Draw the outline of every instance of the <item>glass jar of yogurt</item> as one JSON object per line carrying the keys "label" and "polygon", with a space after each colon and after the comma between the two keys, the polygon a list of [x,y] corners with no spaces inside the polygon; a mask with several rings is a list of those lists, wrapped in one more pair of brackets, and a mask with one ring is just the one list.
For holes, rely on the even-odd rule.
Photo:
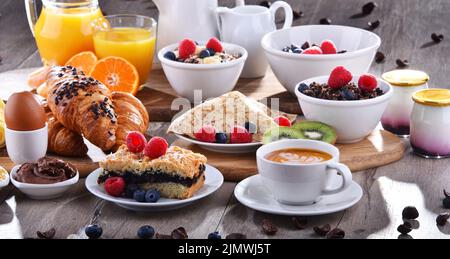
{"label": "glass jar of yogurt", "polygon": [[408,137],[410,134],[410,118],[414,103],[412,99],[412,96],[416,91],[428,88],[429,77],[424,71],[410,70],[395,70],[393,71],[387,72],[382,75],[383,79],[393,86],[393,95],[382,117],[381,122],[384,129],[402,137]]}
{"label": "glass jar of yogurt", "polygon": [[450,157],[450,90],[446,89],[424,89],[413,94],[414,106],[411,117],[411,137],[410,139],[413,150],[417,155],[428,158],[443,158]]}

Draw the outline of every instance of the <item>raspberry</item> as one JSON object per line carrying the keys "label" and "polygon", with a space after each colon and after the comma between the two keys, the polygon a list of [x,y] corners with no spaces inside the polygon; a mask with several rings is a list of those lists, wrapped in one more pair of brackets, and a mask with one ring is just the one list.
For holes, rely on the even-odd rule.
{"label": "raspberry", "polygon": [[343,66],[339,66],[335,68],[334,68],[330,75],[330,76],[328,80],[328,86],[333,89],[338,89],[346,85],[351,81],[353,77],[350,71],[349,71],[345,68]]}
{"label": "raspberry", "polygon": [[146,145],[144,150],[144,154],[151,159],[155,159],[160,157],[166,154],[168,148],[168,144],[166,140],[160,137],[153,137]]}
{"label": "raspberry", "polygon": [[290,127],[292,126],[290,120],[287,118],[283,116],[279,116],[274,119],[274,121],[280,126]]}
{"label": "raspberry", "polygon": [[337,53],[337,49],[333,41],[329,40],[325,40],[321,43],[321,47],[320,47],[324,55],[325,54],[335,54]]}
{"label": "raspberry", "polygon": [[241,126],[236,126],[233,128],[233,132],[230,135],[230,142],[233,143],[251,143],[252,141],[252,134],[247,131],[248,130]]}
{"label": "raspberry", "polygon": [[136,131],[132,131],[127,134],[126,141],[127,147],[129,151],[135,153],[139,153],[143,151],[145,147],[146,142],[146,138],[145,137],[142,133]]}
{"label": "raspberry", "polygon": [[210,125],[205,125],[196,133],[194,135],[196,139],[203,142],[214,143],[216,140],[216,131],[214,127]]}
{"label": "raspberry", "polygon": [[323,54],[322,50],[318,47],[317,46],[313,46],[303,51],[302,54]]}
{"label": "raspberry", "polygon": [[216,38],[212,38],[207,42],[206,47],[207,49],[211,49],[215,51],[216,52],[223,52],[223,47],[220,41]]}
{"label": "raspberry", "polygon": [[188,58],[192,55],[195,54],[196,49],[196,45],[194,41],[189,39],[185,39],[179,43],[179,57],[183,59],[187,59]]}
{"label": "raspberry", "polygon": [[361,90],[364,90],[370,92],[374,91],[377,88],[378,84],[377,80],[375,76],[371,74],[364,74],[362,75],[361,75],[358,81],[358,85]]}
{"label": "raspberry", "polygon": [[121,196],[124,192],[125,188],[125,182],[123,178],[121,177],[110,177],[105,181],[104,186],[105,190],[108,194],[112,196],[117,197]]}

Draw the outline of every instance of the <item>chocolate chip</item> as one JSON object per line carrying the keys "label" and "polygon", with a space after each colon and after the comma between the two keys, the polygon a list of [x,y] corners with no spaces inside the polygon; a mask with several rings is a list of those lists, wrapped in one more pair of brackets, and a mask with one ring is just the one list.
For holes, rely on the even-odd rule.
{"label": "chocolate chip", "polygon": [[306,218],[296,217],[292,217],[292,221],[294,225],[296,228],[301,230],[305,229],[308,222]]}
{"label": "chocolate chip", "polygon": [[368,15],[372,13],[374,9],[378,6],[377,3],[373,2],[369,2],[364,5],[363,5],[362,9],[362,13],[365,15]]}
{"label": "chocolate chip", "polygon": [[53,239],[56,233],[56,232],[55,228],[51,228],[50,230],[44,232],[38,231],[36,232],[37,236],[41,239]]}
{"label": "chocolate chip", "polygon": [[297,11],[293,10],[293,17],[294,19],[298,19],[304,16],[304,13],[301,11]]}
{"label": "chocolate chip", "polygon": [[270,220],[266,219],[265,218],[262,222],[262,229],[265,234],[270,235],[275,235],[278,230],[278,229]]}
{"label": "chocolate chip", "polygon": [[326,235],[327,240],[328,239],[343,239],[345,236],[345,231],[341,230],[343,229],[336,228],[332,230]]}
{"label": "chocolate chip", "polygon": [[375,56],[375,62],[378,63],[383,63],[385,60],[385,54],[379,51],[378,50]]}
{"label": "chocolate chip", "polygon": [[440,43],[443,39],[444,41],[444,35],[442,34],[432,33],[431,35],[431,39],[436,43]]}
{"label": "chocolate chip", "polygon": [[174,239],[188,239],[188,235],[186,231],[183,227],[180,227],[172,231],[171,236]]}
{"label": "chocolate chip", "polygon": [[331,19],[327,18],[323,18],[319,20],[319,23],[325,25],[330,25],[332,23]]}
{"label": "chocolate chip", "polygon": [[403,219],[410,220],[417,219],[419,217],[419,213],[417,209],[416,208],[412,206],[408,206],[403,209],[402,214]]}
{"label": "chocolate chip", "polygon": [[171,235],[167,235],[158,233],[156,233],[155,238],[158,239],[173,239]]}
{"label": "chocolate chip", "polygon": [[447,224],[449,217],[450,219],[450,214],[448,213],[442,213],[438,215],[436,219],[436,224],[439,226],[445,226]]}
{"label": "chocolate chip", "polygon": [[410,223],[406,222],[402,223],[404,224],[399,225],[397,229],[399,233],[400,232],[403,235],[405,235],[412,231],[412,227]]}
{"label": "chocolate chip", "polygon": [[409,64],[408,60],[404,60],[398,59],[397,58],[396,63],[399,68],[404,68],[409,66]]}
{"label": "chocolate chip", "polygon": [[227,234],[226,239],[247,239],[247,236],[245,234],[239,233],[232,233],[228,235]]}
{"label": "chocolate chip", "polygon": [[265,6],[264,7],[270,8],[271,4],[271,2],[269,1],[262,1],[258,4],[261,6]]}
{"label": "chocolate chip", "polygon": [[329,231],[330,233],[331,227],[329,224],[326,224],[322,226],[317,226],[313,228],[314,231],[317,235],[322,236],[326,236]]}
{"label": "chocolate chip", "polygon": [[373,30],[379,27],[380,23],[381,23],[380,20],[375,20],[377,21],[369,22],[368,23],[368,28],[366,29],[370,30]]}
{"label": "chocolate chip", "polygon": [[301,47],[302,50],[306,50],[306,49],[310,48],[310,45],[308,41],[306,41]]}

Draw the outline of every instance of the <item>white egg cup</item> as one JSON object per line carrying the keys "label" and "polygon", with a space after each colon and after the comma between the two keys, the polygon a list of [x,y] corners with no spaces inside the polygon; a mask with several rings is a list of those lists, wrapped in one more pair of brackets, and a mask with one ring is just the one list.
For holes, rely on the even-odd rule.
{"label": "white egg cup", "polygon": [[48,126],[47,124],[42,128],[37,130],[27,131],[20,131],[9,129],[6,126],[5,133],[5,138],[8,155],[12,161],[16,164],[20,164],[32,162],[37,162],[38,159],[43,157],[46,155],[48,142]]}

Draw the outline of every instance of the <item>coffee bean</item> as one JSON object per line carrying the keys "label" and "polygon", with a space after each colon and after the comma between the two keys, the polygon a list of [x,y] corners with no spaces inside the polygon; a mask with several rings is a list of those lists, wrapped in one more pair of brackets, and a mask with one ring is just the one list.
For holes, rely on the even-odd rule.
{"label": "coffee bean", "polygon": [[53,239],[56,233],[56,232],[55,228],[51,228],[50,230],[44,232],[38,231],[36,232],[37,236],[41,239]]}
{"label": "coffee bean", "polygon": [[409,66],[409,64],[408,60],[404,60],[398,59],[397,58],[396,63],[399,68],[404,68]]}
{"label": "coffee bean", "polygon": [[293,222],[295,227],[298,229],[302,230],[306,228],[307,222],[308,222],[306,218],[296,217],[292,217],[292,222]]}
{"label": "coffee bean", "polygon": [[379,51],[378,51],[375,56],[375,62],[378,63],[383,63],[385,60],[385,54]]}
{"label": "coffee bean", "polygon": [[376,7],[378,6],[377,3],[373,2],[369,2],[364,5],[363,5],[362,9],[362,13],[365,15],[371,14]]}
{"label": "coffee bean", "polygon": [[301,11],[297,11],[293,10],[293,17],[295,19],[293,20],[298,19],[304,16],[304,13]]}
{"label": "coffee bean", "polygon": [[378,28],[380,24],[380,20],[377,20],[373,22],[368,22],[368,28],[369,30],[373,30],[377,28],[377,26]]}
{"label": "coffee bean", "polygon": [[306,50],[306,49],[310,48],[310,45],[308,41],[306,41],[301,47],[302,50]]}
{"label": "coffee bean", "polygon": [[271,4],[271,2],[269,1],[261,1],[259,5],[262,6],[269,8],[270,8]]}
{"label": "coffee bean", "polygon": [[401,234],[405,235],[412,231],[412,227],[410,223],[406,222],[402,223],[404,224],[399,225],[397,229]]}
{"label": "coffee bean", "polygon": [[327,239],[343,239],[345,236],[345,231],[341,230],[343,229],[336,228],[332,230],[326,235]]}
{"label": "coffee bean", "polygon": [[157,233],[156,232],[155,239],[172,239],[174,238],[170,235],[168,235]]}
{"label": "coffee bean", "polygon": [[226,239],[247,239],[247,236],[245,234],[239,233],[232,233],[228,235],[227,234]]}
{"label": "coffee bean", "polygon": [[419,217],[419,213],[417,209],[416,208],[412,206],[408,206],[403,209],[402,214],[403,219],[411,220],[413,219],[417,219]]}
{"label": "coffee bean", "polygon": [[448,213],[443,213],[439,215],[438,215],[436,219],[436,224],[439,226],[443,226],[447,224],[449,217],[450,219],[450,214]]}
{"label": "coffee bean", "polygon": [[431,39],[436,43],[440,43],[443,39],[444,41],[444,35],[442,34],[432,33],[431,35]]}
{"label": "coffee bean", "polygon": [[270,235],[275,235],[278,230],[278,229],[270,220],[266,219],[265,218],[262,222],[262,229],[265,234]]}
{"label": "coffee bean", "polygon": [[324,18],[320,19],[319,23],[323,25],[330,25],[332,23],[331,19],[327,18]]}
{"label": "coffee bean", "polygon": [[174,239],[188,239],[188,235],[186,231],[183,227],[180,227],[172,231],[171,236]]}
{"label": "coffee bean", "polygon": [[322,226],[317,226],[313,228],[314,231],[317,235],[322,236],[326,236],[329,231],[330,233],[331,227],[329,224],[326,224]]}

